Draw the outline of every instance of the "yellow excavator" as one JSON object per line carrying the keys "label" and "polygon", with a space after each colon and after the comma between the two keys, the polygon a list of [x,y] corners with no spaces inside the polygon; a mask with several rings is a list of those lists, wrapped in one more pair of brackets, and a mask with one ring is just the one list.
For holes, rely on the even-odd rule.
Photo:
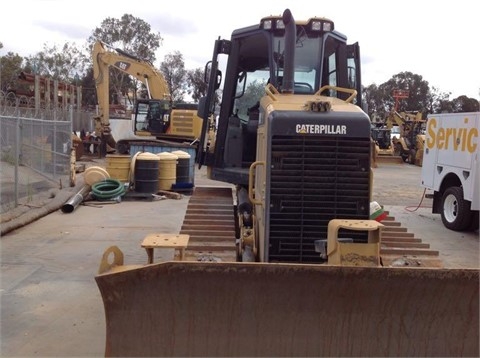
{"label": "yellow excavator", "polygon": [[[372,187],[370,119],[361,108],[360,54],[358,43],[348,45],[346,36],[335,30],[333,21],[319,16],[297,22],[288,8],[282,15],[262,18],[259,23],[233,31],[231,40],[217,39],[214,45],[214,54],[204,70],[209,92],[199,103],[199,114],[204,120],[198,151],[198,165],[207,167],[208,177],[234,185],[222,188],[196,187],[190,199],[181,231],[159,241],[181,249],[180,261],[125,265],[120,247],[106,248],[96,279],[104,303],[106,324],[105,356],[274,356],[479,356],[479,269],[446,269],[402,244],[388,250],[389,243],[395,244],[388,225],[371,219]],[[218,68],[221,55],[227,57],[225,73]],[[146,248],[150,259],[154,256],[153,240]],[[218,115],[218,125],[213,128],[207,119]],[[223,83],[222,96],[217,108],[217,91]],[[262,96],[254,96],[259,85],[265,89]]]}
{"label": "yellow excavator", "polygon": [[[120,49],[113,49],[100,41],[96,41],[93,47],[92,53],[94,76],[97,91],[98,107],[98,115],[94,118],[96,133],[101,135],[109,146],[115,148],[121,154],[128,154],[131,145],[137,142],[144,143],[150,141],[162,140],[164,144],[170,142],[176,143],[181,142],[192,143],[199,139],[202,124],[202,120],[197,115],[197,104],[179,103],[173,104],[168,86],[163,75],[149,62],[141,59]],[[110,115],[110,79],[109,72],[110,66],[133,77],[145,85],[147,95],[147,99],[136,99],[132,117],[121,117],[113,120]]]}

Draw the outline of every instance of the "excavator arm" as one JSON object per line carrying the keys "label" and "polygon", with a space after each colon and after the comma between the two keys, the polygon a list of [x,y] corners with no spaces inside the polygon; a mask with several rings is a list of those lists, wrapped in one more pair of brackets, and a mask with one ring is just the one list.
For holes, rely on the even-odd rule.
{"label": "excavator arm", "polygon": [[[148,99],[142,100],[143,105],[142,109],[136,108],[132,126],[134,134],[143,138],[152,137],[164,140],[170,140],[176,143],[185,141],[194,142],[200,135],[202,120],[197,114],[196,105],[177,103],[172,109],[172,100],[169,87],[164,77],[152,64],[122,50],[109,48],[109,46],[98,40],[94,45],[92,52],[94,76],[97,92],[99,112],[95,119],[95,131],[107,135],[111,132],[109,113],[110,104],[109,99],[109,70],[111,66],[145,84],[148,94]],[[158,107],[158,102],[164,110],[162,118],[154,118],[150,116],[146,125],[143,112],[145,108]],[[113,144],[121,153],[128,152],[130,144],[134,141],[130,138],[118,138],[118,142]],[[113,141],[113,136],[109,136]]]}
{"label": "excavator arm", "polygon": [[92,53],[94,78],[97,92],[98,104],[99,109],[98,114],[95,118],[95,130],[102,135],[109,138],[108,145],[115,147],[115,142],[111,134],[109,112],[110,103],[109,98],[109,68],[113,67],[135,78],[140,81],[146,86],[148,93],[149,99],[164,99],[170,101],[170,92],[167,84],[162,74],[154,68],[152,64],[118,49],[113,51],[106,48],[106,45],[98,40],[94,45]]}
{"label": "excavator arm", "polygon": [[112,51],[107,49],[104,43],[97,41],[94,46],[93,51],[94,75],[97,87],[103,91],[100,95],[108,94],[109,77],[107,69],[111,66],[135,78],[143,83],[147,88],[149,98],[158,99],[165,99],[170,100],[170,93],[169,88],[162,74],[150,63],[127,53],[119,49]]}

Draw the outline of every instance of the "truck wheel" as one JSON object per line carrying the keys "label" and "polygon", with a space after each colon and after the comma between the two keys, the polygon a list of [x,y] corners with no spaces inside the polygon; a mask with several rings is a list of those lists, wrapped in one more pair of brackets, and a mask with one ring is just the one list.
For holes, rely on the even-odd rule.
{"label": "truck wheel", "polygon": [[469,201],[464,200],[462,187],[450,187],[445,190],[442,199],[442,207],[441,216],[444,226],[449,229],[455,231],[463,231],[470,225],[472,218]]}

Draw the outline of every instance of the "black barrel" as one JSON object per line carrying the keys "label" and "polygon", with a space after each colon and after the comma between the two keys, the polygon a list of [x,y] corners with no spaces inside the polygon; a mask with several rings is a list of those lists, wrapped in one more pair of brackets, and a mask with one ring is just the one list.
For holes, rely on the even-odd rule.
{"label": "black barrel", "polygon": [[135,181],[135,191],[141,193],[157,193],[159,186],[158,182],[159,164],[159,157],[153,153],[145,152],[137,155],[135,159],[134,179]]}
{"label": "black barrel", "polygon": [[171,153],[177,155],[178,159],[176,169],[176,182],[177,184],[184,183],[189,183],[190,181],[190,160],[191,156],[187,152],[179,150],[173,152]]}

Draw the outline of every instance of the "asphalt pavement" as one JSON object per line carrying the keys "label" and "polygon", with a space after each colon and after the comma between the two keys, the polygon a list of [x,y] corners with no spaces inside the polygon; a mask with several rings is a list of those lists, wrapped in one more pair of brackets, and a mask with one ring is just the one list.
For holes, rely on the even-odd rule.
{"label": "asphalt pavement", "polygon": [[[105,319],[102,299],[94,279],[104,251],[112,245],[119,247],[125,255],[125,264],[147,264],[147,255],[140,245],[144,237],[151,233],[179,233],[189,199],[187,194],[178,199],[159,198],[155,200],[123,200],[117,203],[94,205],[79,205],[72,213],[63,213],[60,207],[84,186],[83,173],[77,173],[75,186],[59,188],[56,182],[44,192],[24,198],[19,208],[2,213],[1,260],[1,341],[0,352],[2,357],[24,356],[72,357],[103,356],[105,348]],[[383,206],[386,210],[419,238],[439,251],[446,268],[479,268],[479,241],[478,232],[457,233],[444,228],[438,215],[431,214],[430,201],[422,199],[424,191],[420,184],[420,168],[409,164],[380,164],[374,171],[373,199]],[[211,181],[206,178],[205,167],[195,173],[195,186],[228,186],[228,184]],[[155,250],[155,261],[173,259],[173,250]],[[93,165],[104,165],[102,159],[85,163],[87,167]],[[2,178],[8,174],[2,162]]]}

